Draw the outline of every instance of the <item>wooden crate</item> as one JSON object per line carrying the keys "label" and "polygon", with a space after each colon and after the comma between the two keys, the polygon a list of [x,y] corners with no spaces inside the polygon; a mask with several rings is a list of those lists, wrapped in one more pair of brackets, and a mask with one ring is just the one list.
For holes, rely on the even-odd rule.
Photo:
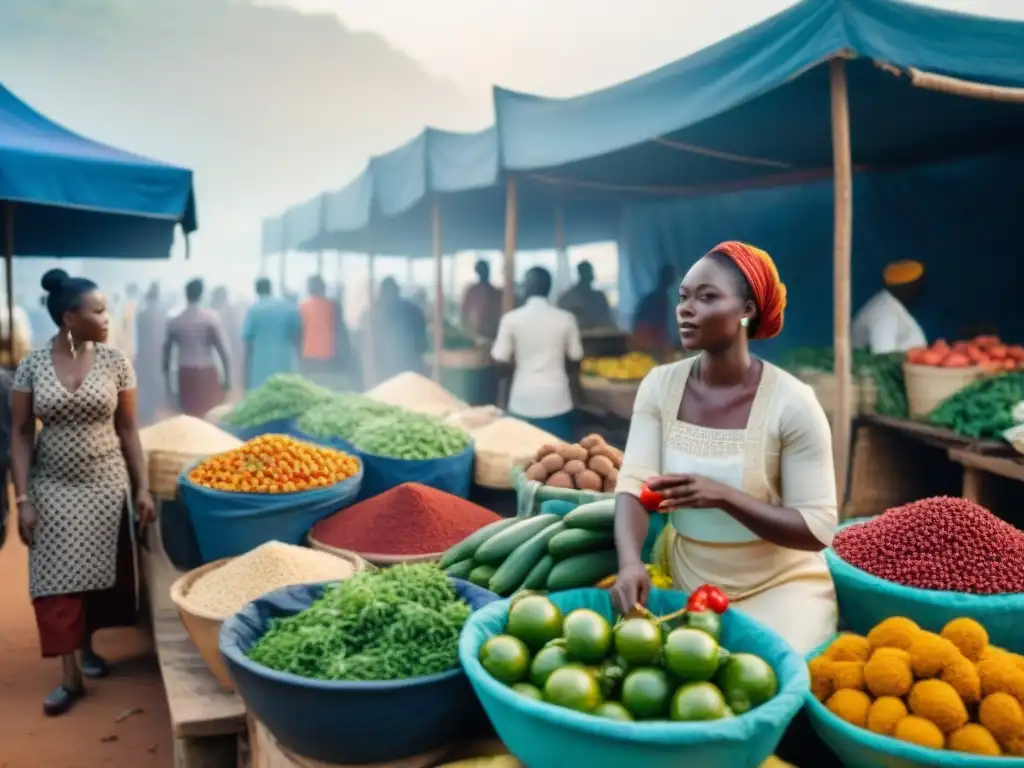
{"label": "wooden crate", "polygon": [[147,535],[148,551],[143,554],[143,565],[153,619],[153,633],[159,664],[167,698],[174,740],[174,768],[238,768],[248,763],[245,741],[246,729],[245,706],[235,694],[226,692],[220,687],[189,637],[169,597],[170,586],[180,574],[168,561],[159,538],[159,527],[153,525]]}

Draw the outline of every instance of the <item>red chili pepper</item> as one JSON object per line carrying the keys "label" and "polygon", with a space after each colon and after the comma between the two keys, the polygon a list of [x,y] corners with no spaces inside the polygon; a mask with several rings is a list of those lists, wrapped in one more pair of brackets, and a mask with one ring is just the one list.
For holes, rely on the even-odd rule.
{"label": "red chili pepper", "polygon": [[685,609],[689,612],[699,613],[708,610],[709,607],[706,593],[702,592],[699,590],[690,595]]}
{"label": "red chili pepper", "polygon": [[647,510],[653,512],[658,511],[661,503],[665,498],[664,494],[653,490],[645,483],[642,488],[639,500],[642,506]]}

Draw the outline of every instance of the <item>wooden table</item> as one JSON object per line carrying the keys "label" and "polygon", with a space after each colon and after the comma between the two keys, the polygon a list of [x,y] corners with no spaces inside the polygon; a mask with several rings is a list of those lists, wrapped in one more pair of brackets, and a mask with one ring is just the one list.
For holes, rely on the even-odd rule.
{"label": "wooden table", "polygon": [[640,384],[640,380],[630,381],[614,381],[592,376],[581,376],[581,385],[583,400],[582,407],[587,410],[599,415],[611,414],[627,420],[631,418],[635,399]]}
{"label": "wooden table", "polygon": [[984,455],[960,449],[949,449],[948,454],[950,459],[963,467],[963,483],[962,494],[964,498],[983,504],[987,501],[988,494],[986,488],[988,477],[998,477],[1024,484],[1024,457],[1001,457]]}
{"label": "wooden table", "polygon": [[148,552],[143,552],[143,566],[153,618],[154,639],[169,709],[174,739],[174,768],[238,768],[248,763],[246,740],[239,737],[246,733],[246,709],[240,698],[223,690],[210,672],[188,635],[169,597],[170,586],[179,574],[168,561],[159,538],[158,526],[151,526],[148,535]]}

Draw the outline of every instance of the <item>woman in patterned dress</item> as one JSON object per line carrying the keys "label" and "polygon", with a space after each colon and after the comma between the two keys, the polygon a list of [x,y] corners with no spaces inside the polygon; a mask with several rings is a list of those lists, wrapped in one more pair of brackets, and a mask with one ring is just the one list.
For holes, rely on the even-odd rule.
{"label": "woman in patterned dress", "polygon": [[[60,330],[50,343],[28,355],[17,368],[12,399],[12,460],[20,536],[29,549],[30,587],[44,657],[60,657],[64,671],[60,685],[44,701],[44,712],[51,716],[63,714],[84,694],[83,677],[100,678],[108,672],[107,663],[92,650],[92,633],[101,628],[130,625],[135,621],[135,585],[130,523],[125,512],[131,489],[140,526],[150,523],[155,515],[136,424],[136,381],[133,368],[124,354],[106,345],[109,323],[105,298],[93,282],[54,269],[43,276],[42,287],[48,292],[47,309]],[[37,443],[36,418],[43,424]]]}

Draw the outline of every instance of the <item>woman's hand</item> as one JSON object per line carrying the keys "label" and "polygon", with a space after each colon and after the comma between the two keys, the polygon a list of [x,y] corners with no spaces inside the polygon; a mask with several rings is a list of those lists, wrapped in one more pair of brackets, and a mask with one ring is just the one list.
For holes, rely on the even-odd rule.
{"label": "woman's hand", "polygon": [[34,542],[34,535],[39,522],[38,514],[31,503],[25,501],[18,507],[18,522],[19,536],[22,542],[27,546],[32,546]]}
{"label": "woman's hand", "polygon": [[135,501],[135,508],[140,528],[145,529],[148,525],[156,520],[155,504],[151,494],[147,491],[142,491],[137,494]]}
{"label": "woman's hand", "polygon": [[621,568],[612,590],[612,597],[622,615],[629,615],[638,603],[645,606],[651,591],[651,578],[644,564],[638,561]]}
{"label": "woman's hand", "polygon": [[727,485],[700,475],[692,474],[673,474],[651,479],[647,484],[651,489],[664,495],[664,499],[659,508],[659,512],[669,512],[679,509],[694,509],[725,508],[736,490]]}

